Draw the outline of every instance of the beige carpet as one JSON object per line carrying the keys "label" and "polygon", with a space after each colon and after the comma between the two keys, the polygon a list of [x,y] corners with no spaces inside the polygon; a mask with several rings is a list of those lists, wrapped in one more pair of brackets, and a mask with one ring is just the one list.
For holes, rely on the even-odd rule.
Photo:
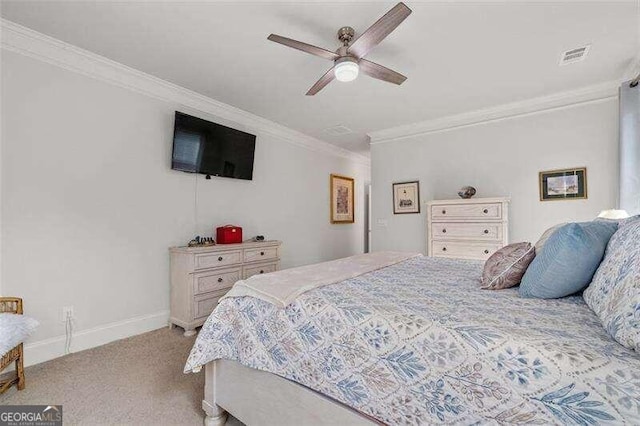
{"label": "beige carpet", "polygon": [[[195,337],[183,337],[181,328],[165,328],[115,342],[96,348],[72,354],[44,363],[26,368],[26,389],[19,392],[13,387],[0,397],[0,404],[63,404],[64,424],[131,424],[202,425],[204,417],[201,407],[204,385],[204,370],[197,374],[182,374],[183,367]],[[242,425],[239,421],[230,417],[226,425]]]}

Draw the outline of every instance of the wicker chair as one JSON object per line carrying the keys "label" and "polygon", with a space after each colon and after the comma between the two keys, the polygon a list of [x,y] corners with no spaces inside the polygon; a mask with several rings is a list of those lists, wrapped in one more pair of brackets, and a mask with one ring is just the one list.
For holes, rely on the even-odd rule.
{"label": "wicker chair", "polygon": [[[13,362],[15,362],[15,372],[10,374],[8,378],[0,378],[0,394],[4,392],[13,385],[17,383],[17,389],[20,390],[24,389],[25,385],[25,381],[23,361],[23,344],[21,343],[2,356],[0,360],[0,372],[9,366]],[[8,313],[23,314],[22,298],[0,297],[0,313]]]}

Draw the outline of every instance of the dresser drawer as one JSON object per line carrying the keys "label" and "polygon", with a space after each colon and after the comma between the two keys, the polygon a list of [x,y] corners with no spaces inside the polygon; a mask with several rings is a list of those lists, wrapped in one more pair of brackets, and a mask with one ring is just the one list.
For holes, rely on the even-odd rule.
{"label": "dresser drawer", "polygon": [[231,288],[228,288],[220,290],[214,292],[195,296],[193,300],[193,320],[201,318],[206,317],[214,310],[218,303],[219,299],[227,293]]}
{"label": "dresser drawer", "polygon": [[476,219],[480,220],[487,219],[497,220],[502,219],[502,205],[499,203],[479,203],[477,204],[462,204],[440,205],[435,205],[431,206],[431,215],[434,220],[461,219]]}
{"label": "dresser drawer", "polygon": [[453,258],[476,259],[485,260],[502,247],[502,244],[496,243],[474,243],[455,241],[439,241],[432,241],[432,248],[431,255],[435,257],[448,257]]}
{"label": "dresser drawer", "polygon": [[468,223],[446,222],[434,222],[432,225],[432,238],[436,240],[448,239],[493,240],[502,240],[502,234],[503,224],[492,222],[484,223]]}
{"label": "dresser drawer", "polygon": [[217,253],[195,254],[195,269],[201,269],[224,266],[242,263],[242,253],[241,249],[236,251],[230,251]]}
{"label": "dresser drawer", "polygon": [[266,248],[246,249],[244,252],[244,262],[252,262],[257,261],[277,259],[278,257],[278,251],[276,247],[264,247]]}
{"label": "dresser drawer", "polygon": [[229,288],[232,287],[235,282],[241,279],[241,269],[237,269],[218,271],[194,273],[193,276],[193,294],[196,295]]}
{"label": "dresser drawer", "polygon": [[256,266],[246,267],[244,269],[243,275],[243,279],[246,279],[254,275],[262,274],[267,273],[273,272],[277,270],[277,263],[272,263],[270,264],[260,265]]}

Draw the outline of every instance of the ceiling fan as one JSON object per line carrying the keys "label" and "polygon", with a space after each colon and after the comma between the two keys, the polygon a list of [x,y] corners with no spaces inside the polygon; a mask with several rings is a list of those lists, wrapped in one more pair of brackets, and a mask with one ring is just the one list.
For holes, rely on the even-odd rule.
{"label": "ceiling fan", "polygon": [[339,29],[337,35],[342,45],[334,52],[312,45],[288,38],[273,34],[269,35],[268,40],[273,41],[298,50],[333,61],[335,65],[325,73],[309,90],[306,95],[313,96],[335,79],[344,82],[355,80],[360,71],[374,78],[400,85],[406,80],[406,76],[363,58],[365,55],[385,38],[407,18],[412,12],[404,3],[400,2],[390,10],[356,39],[352,43],[355,33],[352,27],[346,26]]}

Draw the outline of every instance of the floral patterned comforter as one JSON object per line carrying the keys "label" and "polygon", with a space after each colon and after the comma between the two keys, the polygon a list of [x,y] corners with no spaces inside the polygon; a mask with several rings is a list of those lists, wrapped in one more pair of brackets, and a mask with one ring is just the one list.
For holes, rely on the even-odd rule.
{"label": "floral patterned comforter", "polygon": [[623,347],[608,336],[596,316],[579,296],[555,300],[521,299],[514,289],[491,291],[480,289],[481,262],[418,257],[374,272],[307,292],[284,310],[250,296],[224,300],[214,311],[203,326],[185,367],[186,372],[220,358],[235,360],[249,367],[265,370],[302,384],[388,424],[422,424],[445,423],[468,424],[640,424],[640,354]]}

